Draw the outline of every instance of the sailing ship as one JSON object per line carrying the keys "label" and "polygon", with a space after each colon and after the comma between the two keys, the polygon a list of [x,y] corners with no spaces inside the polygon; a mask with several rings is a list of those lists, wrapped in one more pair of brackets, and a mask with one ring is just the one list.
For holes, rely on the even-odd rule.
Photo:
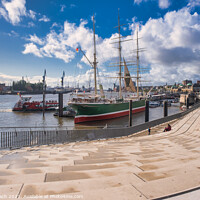
{"label": "sailing ship", "polygon": [[[84,94],[82,97],[78,95],[69,102],[68,103],[72,108],[76,110],[76,115],[74,119],[74,123],[80,123],[84,122],[93,121],[103,120],[116,118],[129,115],[129,101],[132,100],[132,113],[136,113],[141,112],[145,110],[145,100],[140,100],[139,95],[139,89],[138,85],[139,77],[139,70],[137,70],[137,98],[123,99],[122,94],[121,80],[122,80],[122,70],[121,47],[121,42],[120,29],[119,16],[118,19],[119,27],[118,25],[119,33],[119,70],[119,99],[109,99],[103,98],[97,94],[97,83],[96,79],[97,67],[96,49],[95,32],[94,15],[93,17],[93,29],[94,51],[94,62],[92,63],[87,59],[93,68],[94,70],[94,79],[95,91],[95,95],[88,95]],[[126,68],[125,76],[125,80],[131,89],[132,86],[130,74]],[[139,58],[139,50],[137,47],[137,61]],[[137,63],[137,69],[139,66],[139,60]],[[86,55],[83,53],[84,57]],[[100,87],[101,91],[103,89]]]}

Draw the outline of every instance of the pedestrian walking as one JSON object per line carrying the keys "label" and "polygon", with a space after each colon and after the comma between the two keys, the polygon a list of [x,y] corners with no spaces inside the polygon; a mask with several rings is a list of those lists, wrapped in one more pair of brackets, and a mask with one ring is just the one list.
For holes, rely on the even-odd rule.
{"label": "pedestrian walking", "polygon": [[151,129],[149,126],[148,131],[148,135],[150,135]]}

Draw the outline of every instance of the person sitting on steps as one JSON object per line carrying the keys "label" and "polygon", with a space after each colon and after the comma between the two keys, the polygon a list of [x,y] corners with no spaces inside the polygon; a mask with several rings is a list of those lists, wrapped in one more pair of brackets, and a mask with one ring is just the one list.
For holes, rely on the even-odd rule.
{"label": "person sitting on steps", "polygon": [[170,131],[171,129],[171,127],[169,123],[167,127],[165,127],[164,132]]}

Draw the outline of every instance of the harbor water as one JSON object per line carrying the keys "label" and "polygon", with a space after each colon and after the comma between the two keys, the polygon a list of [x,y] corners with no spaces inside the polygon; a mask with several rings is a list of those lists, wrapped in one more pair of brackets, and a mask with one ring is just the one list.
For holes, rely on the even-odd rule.
{"label": "harbor water", "polygon": [[[102,127],[106,126],[111,127],[117,127],[128,126],[128,116],[123,117],[119,118],[101,121],[83,123],[74,125],[74,119],[65,117],[61,118],[53,115],[55,111],[51,111],[45,112],[44,118],[42,112],[12,112],[12,108],[19,99],[19,95],[0,95],[0,127],[1,131],[5,131],[11,127],[17,129],[22,129],[23,127],[32,128],[56,128],[61,129],[65,128],[70,129],[79,129],[84,128],[89,126],[96,127]],[[158,107],[156,108],[150,108],[150,121],[163,117],[163,107]],[[144,123],[144,112],[133,114],[133,126]],[[177,104],[172,104],[172,106],[168,108],[168,116],[176,113],[181,112],[179,108],[179,103],[175,103]],[[58,94],[46,94],[46,100],[58,100]],[[42,95],[32,95],[32,101],[42,101]],[[64,106],[66,106],[68,101],[70,97],[70,93],[63,95]],[[116,95],[112,93],[113,97]],[[29,94],[25,96],[30,96]]]}

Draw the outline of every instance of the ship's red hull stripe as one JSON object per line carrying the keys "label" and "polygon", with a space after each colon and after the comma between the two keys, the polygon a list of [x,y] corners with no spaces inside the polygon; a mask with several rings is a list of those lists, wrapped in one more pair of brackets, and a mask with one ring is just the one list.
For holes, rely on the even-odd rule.
{"label": "ship's red hull stripe", "polygon": [[[129,115],[129,111],[125,110],[127,111],[121,112],[121,111],[117,113],[113,113],[102,115],[96,116],[98,115],[92,116],[83,116],[85,117],[77,116],[75,117],[74,122],[75,124],[78,123],[92,121],[96,121],[110,119],[116,118]],[[145,107],[139,107],[141,108],[137,108],[133,110],[132,109],[132,113],[136,113],[141,112],[145,110]]]}

